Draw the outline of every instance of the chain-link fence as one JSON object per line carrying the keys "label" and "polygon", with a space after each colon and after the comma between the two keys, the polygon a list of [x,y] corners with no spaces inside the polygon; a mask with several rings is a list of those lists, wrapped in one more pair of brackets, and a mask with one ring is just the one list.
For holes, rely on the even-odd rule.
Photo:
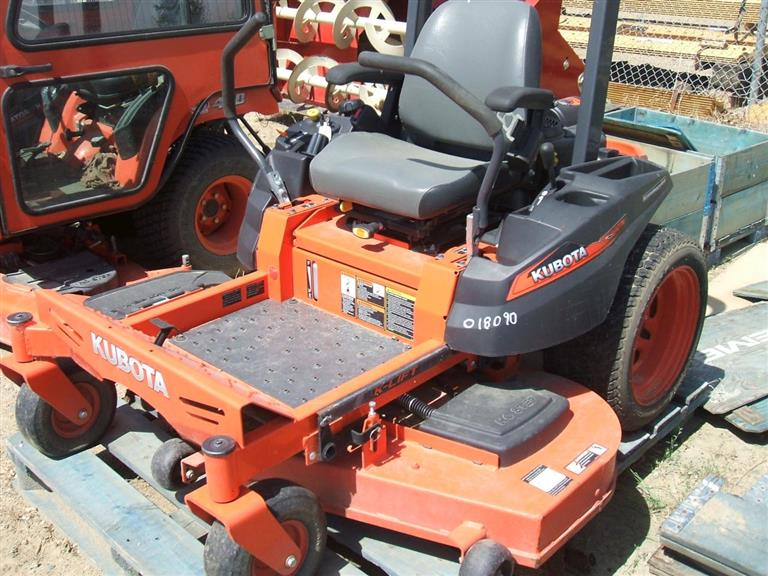
{"label": "chain-link fence", "polygon": [[[766,27],[768,23],[768,0],[622,0],[614,51],[609,98],[614,103],[626,106],[641,106],[768,131],[768,47],[766,43]],[[562,34],[581,57],[585,57],[590,23],[592,0],[564,0],[560,26]]]}

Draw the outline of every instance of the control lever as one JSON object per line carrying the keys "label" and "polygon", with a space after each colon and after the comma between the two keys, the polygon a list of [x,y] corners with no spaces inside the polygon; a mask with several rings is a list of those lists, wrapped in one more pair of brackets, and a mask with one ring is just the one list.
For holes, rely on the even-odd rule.
{"label": "control lever", "polygon": [[363,101],[358,99],[353,100],[348,100],[341,104],[339,109],[339,113],[343,116],[349,117],[355,115],[364,105]]}
{"label": "control lever", "polygon": [[556,189],[556,179],[555,168],[558,162],[557,154],[553,145],[551,142],[545,142],[540,145],[539,152],[543,168],[547,171],[549,183],[552,189]]}

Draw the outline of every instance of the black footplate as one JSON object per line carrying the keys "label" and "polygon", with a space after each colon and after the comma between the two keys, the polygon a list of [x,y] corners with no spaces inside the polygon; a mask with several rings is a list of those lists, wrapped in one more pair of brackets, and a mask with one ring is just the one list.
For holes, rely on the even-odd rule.
{"label": "black footplate", "polygon": [[513,381],[502,383],[479,383],[471,386],[432,412],[420,426],[421,430],[498,454],[502,466],[509,465],[515,456],[515,449],[542,433],[558,419],[568,408],[568,401],[563,397],[547,390],[519,387],[525,383]]}
{"label": "black footplate", "polygon": [[189,270],[172,273],[111,290],[85,300],[85,305],[114,319],[121,319],[130,314],[192,291],[221,284],[231,279],[228,275],[217,271],[193,271]]}
{"label": "black footplate", "polygon": [[59,259],[26,267],[4,276],[5,282],[52,290],[66,294],[81,294],[85,295],[96,294],[114,286],[117,280],[117,271],[109,262],[91,252],[85,251]]}

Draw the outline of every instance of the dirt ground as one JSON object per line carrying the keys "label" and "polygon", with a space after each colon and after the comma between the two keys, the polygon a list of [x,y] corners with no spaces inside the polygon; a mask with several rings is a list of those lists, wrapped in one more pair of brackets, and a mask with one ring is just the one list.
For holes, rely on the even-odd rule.
{"label": "dirt ground", "polygon": [[[713,417],[700,410],[687,425],[651,451],[620,478],[614,498],[605,510],[573,539],[571,549],[576,550],[586,573],[597,575],[643,576],[650,574],[646,562],[659,545],[658,530],[662,521],[696,484],[712,473],[724,478],[726,491],[743,494],[760,474],[768,474],[768,435],[752,436],[738,434],[720,418]],[[15,385],[3,376],[0,380],[0,548],[0,574],[65,575],[92,576],[100,573],[74,544],[21,498],[13,488],[14,468],[5,451],[6,439],[17,431],[14,417]],[[711,272],[710,309],[716,312],[747,304],[740,300],[730,300],[731,285],[741,286],[768,278],[764,265],[768,260],[768,243],[764,242]]]}

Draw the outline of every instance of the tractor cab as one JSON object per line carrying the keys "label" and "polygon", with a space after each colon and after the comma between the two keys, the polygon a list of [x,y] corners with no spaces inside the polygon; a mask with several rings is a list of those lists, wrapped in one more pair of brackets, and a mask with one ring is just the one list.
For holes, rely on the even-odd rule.
{"label": "tractor cab", "polygon": [[[4,168],[0,174],[0,273],[23,270],[36,276],[47,272],[30,268],[68,257],[97,243],[109,244],[112,235],[122,242],[99,252],[127,253],[142,266],[174,266],[184,253],[196,257],[200,266],[228,269],[234,265],[237,234],[255,169],[245,152],[223,128],[220,100],[219,57],[230,35],[263,6],[261,1],[205,0],[190,2],[149,1],[1,0],[0,5],[4,29],[0,39],[0,90],[1,94],[0,155]],[[278,109],[271,87],[270,47],[264,42],[253,42],[246,50],[253,65],[238,72],[238,115],[255,110],[270,114]],[[74,223],[88,224],[97,221],[98,231],[82,242],[79,234],[60,233]],[[80,282],[88,279],[70,274],[69,281]],[[207,177],[195,178],[202,167]]]}

